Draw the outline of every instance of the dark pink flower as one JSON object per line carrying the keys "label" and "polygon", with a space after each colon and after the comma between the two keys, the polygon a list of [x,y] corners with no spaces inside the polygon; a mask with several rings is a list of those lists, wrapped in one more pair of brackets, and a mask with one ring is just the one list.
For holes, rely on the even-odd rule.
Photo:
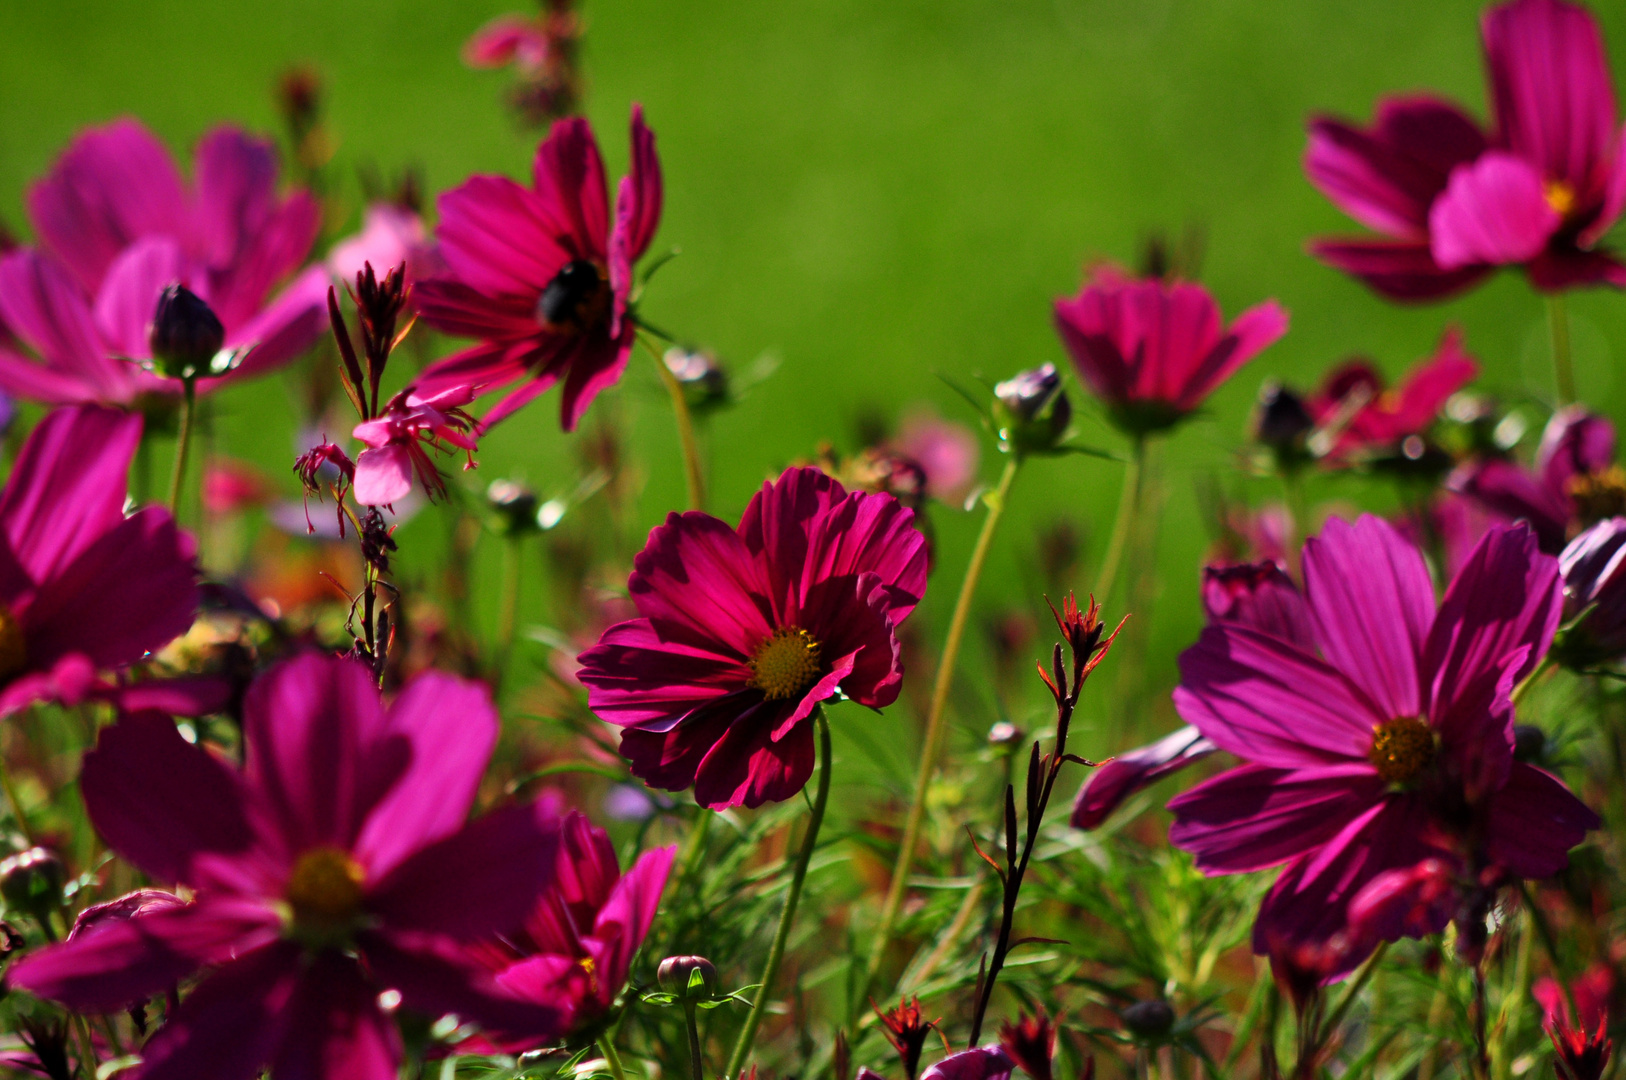
{"label": "dark pink flower", "polygon": [[519,923],[554,876],[558,821],[536,806],[510,806],[465,823],[497,734],[498,720],[485,688],[438,672],[417,677],[386,711],[364,666],[345,660],[308,654],[274,668],[251,687],[244,706],[245,767],[239,771],[183,737],[168,718],[150,713],[128,716],[104,730],[82,764],[81,785],[91,822],[113,850],[152,878],[187,886],[191,902],[107,921],[69,942],[46,948],[9,968],[9,983],[83,1011],[115,1010],[159,992],[201,968],[206,974],[142,1048],[146,1080],[200,1076],[251,1077],[268,1067],[275,1076],[394,1078],[403,1053],[393,1020],[379,1005],[382,991],[426,1018],[452,1012],[481,1026],[543,1034],[559,1030],[560,1010],[514,999],[466,957],[464,945]]}
{"label": "dark pink flower", "polygon": [[513,64],[525,72],[538,72],[549,62],[550,44],[545,25],[539,19],[506,13],[496,17],[478,30],[465,44],[462,54],[465,63],[474,68],[500,68]]}
{"label": "dark pink flower", "polygon": [[[268,371],[302,353],[325,330],[326,271],[311,266],[273,296],[272,291],[303,264],[319,230],[319,207],[306,191],[278,197],[276,156],[272,144],[227,127],[211,132],[198,144],[194,183],[185,183],[162,145],[134,120],[124,119],[81,135],[29,194],[29,209],[43,250],[17,249],[0,262],[0,317],[35,356],[0,347],[0,387],[19,396],[56,405],[88,401],[129,405],[140,393],[179,393],[179,384],[148,375],[124,359],[151,359],[146,335],[163,288],[180,282],[208,303],[225,327],[227,348],[256,345],[231,378]],[[200,380],[199,390],[207,390],[220,380]]]}
{"label": "dark pink flower", "polygon": [[1535,530],[1543,551],[1558,555],[1578,528],[1626,512],[1626,476],[1615,464],[1615,431],[1612,422],[1577,405],[1555,412],[1542,435],[1533,471],[1505,458],[1491,458],[1467,463],[1450,478],[1450,486],[1488,511],[1508,521],[1524,520]]}
{"label": "dark pink flower", "polygon": [[234,514],[250,508],[262,505],[268,500],[271,490],[266,477],[253,466],[241,460],[221,457],[209,461],[205,468],[202,484],[202,499],[205,510],[211,515],[222,516]]}
{"label": "dark pink flower", "polygon": [[[1552,775],[1514,759],[1512,689],[1544,656],[1560,617],[1559,567],[1524,526],[1493,528],[1478,545],[1438,606],[1422,555],[1382,520],[1366,515],[1354,526],[1335,519],[1304,547],[1305,596],[1320,653],[1239,624],[1212,623],[1183,655],[1175,706],[1204,736],[1246,763],[1174,799],[1171,841],[1195,854],[1198,866],[1210,873],[1246,872],[1286,864],[1255,922],[1254,949],[1263,954],[1276,942],[1324,942],[1347,930],[1349,902],[1378,875],[1436,859],[1460,879],[1493,872],[1518,877],[1546,877],[1567,865],[1567,852],[1599,820]],[[1344,957],[1336,973],[1349,970],[1364,957],[1358,947]],[[1388,927],[1384,937],[1412,931]]]}
{"label": "dark pink flower", "polygon": [[582,654],[578,679],[588,687],[590,707],[601,719],[624,728],[620,747],[634,774],[661,790],[693,789],[697,802],[712,809],[788,799],[804,786],[814,767],[814,707],[838,692],[862,705],[881,709],[899,693],[903,672],[896,629],[925,594],[927,549],[909,511],[890,495],[850,492],[815,468],[789,469],[752,498],[737,530],[704,513],[670,514],[636,558],[628,589],[641,617],[610,627],[595,647]]}
{"label": "dark pink flower", "polygon": [[[579,1027],[607,1013],[626,984],[632,962],[655,917],[676,848],[671,846],[645,852],[623,876],[608,834],[574,811],[564,821],[554,880],[521,926],[475,948],[481,961],[497,969],[497,982],[518,997],[564,1009],[568,1027]],[[534,1045],[535,1039],[509,1049]]]}
{"label": "dark pink flower", "polygon": [[1552,977],[1542,977],[1531,989],[1544,1011],[1544,1025],[1555,1048],[1557,1071],[1561,1080],[1600,1080],[1606,1070],[1613,1048],[1608,1035],[1608,999],[1613,986],[1613,975],[1607,964],[1599,961],[1570,985],[1580,1017],[1575,1017],[1560,985]]}
{"label": "dark pink flower", "polygon": [[[955,1053],[930,1066],[920,1074],[920,1080],[1009,1080],[1016,1064],[1001,1046],[991,1044]],[[887,1080],[881,1075],[866,1067],[860,1067],[856,1080]]]}
{"label": "dark pink flower", "polygon": [[618,191],[612,229],[604,168],[593,134],[584,119],[558,121],[538,150],[530,189],[501,176],[477,176],[440,197],[437,236],[449,274],[417,283],[412,299],[425,321],[446,333],[481,339],[479,344],[429,366],[417,382],[426,398],[460,387],[484,394],[528,378],[483,417],[482,427],[492,426],[563,379],[561,424],[572,431],[595,396],[620,378],[634,342],[636,325],[628,310],[633,266],[652,240],[662,210],[662,182],[653,136],[636,105],[632,117],[632,164]]}
{"label": "dark pink flower", "polygon": [[0,499],[0,716],[42,699],[78,700],[93,690],[94,672],[130,665],[189,629],[198,605],[194,543],[163,508],[148,508],[125,517],[126,477],[141,435],[141,417],[90,406],[56,410],[43,420],[23,445]]}
{"label": "dark pink flower", "polygon": [[944,420],[928,412],[914,412],[904,418],[889,447],[905,459],[918,465],[925,478],[925,491],[928,496],[949,503],[957,503],[963,500],[975,482],[980,451],[976,436],[963,425]]}
{"label": "dark pink flower", "polygon": [[361,505],[381,506],[395,503],[410,493],[414,472],[430,500],[446,495],[445,481],[425,447],[440,450],[446,444],[467,452],[466,470],[474,467],[473,455],[478,442],[470,433],[475,424],[460,407],[472,401],[473,393],[468,387],[451,388],[431,398],[424,398],[409,389],[390,400],[382,416],[358,424],[351,434],[369,448],[359,453],[354,466],[353,495]]}
{"label": "dark pink flower", "polygon": [[1249,360],[1287,332],[1288,314],[1272,300],[1245,311],[1226,329],[1217,304],[1207,290],[1196,284],[1155,279],[1132,280],[1113,267],[1098,267],[1077,297],[1060,299],[1054,303],[1055,324],[1084,383],[1106,405],[1115,424],[1134,434],[1166,429],[1199,407],[1214,390]]}
{"label": "dark pink flower", "polygon": [[1414,366],[1397,388],[1388,388],[1381,374],[1363,360],[1346,363],[1329,373],[1319,389],[1305,400],[1306,407],[1327,445],[1312,447],[1320,454],[1335,461],[1363,454],[1396,452],[1407,437],[1427,432],[1448,399],[1479,374],[1476,362],[1462,347],[1462,333],[1454,328],[1444,334],[1434,355]]}
{"label": "dark pink flower", "polygon": [[1418,300],[1438,298],[1466,288],[1502,265],[1522,265],[1537,288],[1550,291],[1599,281],[1626,286],[1626,267],[1596,246],[1626,205],[1626,165],[1607,60],[1595,21],[1585,7],[1560,0],[1516,0],[1487,11],[1481,25],[1492,94],[1494,128],[1488,134],[1454,104],[1426,96],[1381,101],[1374,125],[1366,130],[1328,116],[1312,119],[1305,168],[1312,182],[1349,216],[1383,235],[1386,239],[1324,239],[1311,245],[1316,255],[1393,299]]}

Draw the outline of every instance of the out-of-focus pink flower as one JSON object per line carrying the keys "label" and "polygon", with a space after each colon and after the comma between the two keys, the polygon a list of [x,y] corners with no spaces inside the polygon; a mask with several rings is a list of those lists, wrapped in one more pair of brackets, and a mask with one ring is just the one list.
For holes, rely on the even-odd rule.
{"label": "out-of-focus pink flower", "polygon": [[271,489],[268,480],[257,468],[246,462],[229,458],[217,458],[210,461],[205,468],[202,485],[202,497],[205,510],[211,515],[226,516],[261,505],[270,497]]}
{"label": "out-of-focus pink flower", "polygon": [[1451,329],[1444,334],[1433,356],[1415,365],[1397,388],[1388,388],[1381,374],[1364,361],[1349,362],[1332,371],[1305,404],[1319,431],[1311,439],[1324,438],[1327,444],[1313,449],[1335,462],[1364,454],[1394,452],[1407,437],[1425,433],[1449,398],[1479,374],[1477,363],[1463,350],[1461,330]]}
{"label": "out-of-focus pink flower", "polygon": [[1545,427],[1533,470],[1501,457],[1467,462],[1450,477],[1449,486],[1503,520],[1528,522],[1537,534],[1544,551],[1557,555],[1580,528],[1626,512],[1626,474],[1615,465],[1615,430],[1612,422],[1577,405],[1557,411]]}
{"label": "out-of-focus pink flower", "polygon": [[[1349,904],[1378,876],[1437,860],[1457,878],[1490,870],[1514,877],[1546,877],[1567,865],[1567,853],[1599,819],[1555,777],[1514,759],[1512,688],[1545,656],[1561,614],[1559,567],[1524,525],[1491,529],[1437,605],[1423,555],[1384,522],[1368,515],[1353,525],[1334,519],[1304,549],[1305,598],[1320,655],[1241,624],[1213,623],[1181,658],[1175,708],[1206,737],[1247,762],[1172,800],[1171,842],[1196,854],[1198,866],[1209,873],[1247,872],[1286,864],[1255,921],[1254,950],[1264,954],[1273,942],[1326,942],[1349,930]],[[1332,975],[1348,972],[1376,943],[1357,940]],[[1384,923],[1380,937],[1414,932],[1409,924]]]}
{"label": "out-of-focus pink flower", "polygon": [[445,273],[447,269],[434,243],[428,238],[421,217],[410,209],[392,202],[377,202],[366,208],[360,233],[335,244],[328,255],[327,264],[332,275],[341,281],[352,282],[368,263],[380,274],[404,263],[408,283]]}
{"label": "out-of-focus pink flower", "polygon": [[561,425],[573,431],[595,396],[620,378],[633,346],[637,324],[629,308],[634,265],[647,249],[660,221],[663,185],[653,135],[644,123],[641,107],[634,106],[631,126],[632,164],[619,186],[612,229],[604,167],[591,130],[583,119],[558,121],[537,151],[531,188],[500,176],[478,176],[440,197],[437,236],[448,273],[416,284],[412,299],[425,322],[451,335],[479,338],[481,343],[429,366],[418,380],[419,393],[428,398],[461,387],[482,395],[525,379],[481,420],[487,429],[562,380]]}
{"label": "out-of-focus pink flower", "polygon": [[1626,206],[1626,164],[1605,51],[1594,19],[1584,7],[1561,0],[1519,0],[1490,9],[1481,20],[1495,124],[1488,134],[1454,104],[1428,96],[1382,100],[1373,126],[1364,129],[1327,116],[1312,119],[1305,168],[1310,180],[1349,216],[1386,237],[1382,239],[1322,239],[1311,245],[1315,255],[1395,300],[1427,300],[1461,291],[1503,265],[1522,265],[1536,288],[1550,291],[1593,282],[1626,285],[1626,267],[1596,245]]}
{"label": "out-of-focus pink flower", "polygon": [[[546,890],[522,925],[476,947],[474,954],[497,971],[497,983],[521,998],[563,1009],[568,1027],[578,1028],[607,1013],[625,985],[633,959],[654,919],[676,849],[674,845],[645,852],[623,876],[608,834],[574,811],[564,821],[553,884]],[[536,1044],[534,1039],[508,1049],[520,1049]]]}
{"label": "out-of-focus pink flower", "polygon": [[925,477],[926,494],[946,503],[957,503],[966,497],[976,479],[980,448],[976,436],[963,425],[944,420],[928,412],[914,412],[904,417],[891,444],[892,450],[919,466]]}
{"label": "out-of-focus pink flower", "polygon": [[418,677],[386,711],[365,667],[351,661],[308,655],[277,666],[252,685],[243,708],[247,766],[240,771],[184,738],[168,718],[151,713],[128,716],[104,730],[82,766],[81,784],[89,817],[109,847],[154,879],[190,888],[191,902],[104,921],[77,938],[33,954],[9,968],[8,983],[82,1011],[114,1011],[167,989],[201,967],[210,971],[143,1047],[143,1075],[151,1080],[293,1072],[316,1077],[394,1077],[403,1053],[395,1024],[378,1002],[385,990],[414,1012],[434,1018],[449,1012],[488,1028],[547,1036],[560,1030],[561,1009],[515,998],[465,955],[466,945],[519,923],[554,877],[559,822],[537,805],[507,807],[465,822],[497,734],[498,720],[484,687],[436,672]]}
{"label": "out-of-focus pink flower", "polygon": [[588,687],[590,707],[598,717],[623,729],[620,748],[635,774],[657,789],[693,789],[697,803],[712,808],[785,800],[801,790],[812,773],[815,755],[813,709],[838,691],[871,709],[890,705],[900,691],[903,673],[896,630],[924,595],[927,569],[924,537],[913,527],[914,515],[890,495],[848,491],[814,467],[791,468],[752,498],[737,530],[704,513],[670,514],[636,558],[628,589],[641,617],[612,627],[582,657],[578,679]]}
{"label": "out-of-focus pink flower", "polygon": [[1579,1017],[1575,1017],[1561,985],[1551,977],[1542,977],[1533,985],[1532,992],[1544,1010],[1544,1025],[1555,1048],[1560,1076],[1565,1080],[1600,1080],[1607,1066],[1612,1052],[1612,1042],[1607,1036],[1609,998],[1613,990],[1614,978],[1610,966],[1600,961],[1593,964],[1571,987]]}
{"label": "out-of-focus pink flower", "polygon": [[1226,329],[1215,299],[1200,285],[1156,279],[1132,280],[1114,267],[1098,267],[1079,295],[1054,302],[1055,324],[1083,381],[1107,407],[1112,421],[1130,434],[1144,434],[1168,428],[1199,407],[1214,390],[1252,358],[1287,332],[1288,315],[1273,299],[1244,312]]}
{"label": "out-of-focus pink flower", "polygon": [[465,44],[462,54],[465,63],[474,68],[499,68],[514,64],[526,73],[534,73],[546,66],[550,53],[550,43],[545,27],[539,20],[515,14],[505,14],[495,18],[479,29]]}
{"label": "out-of-focus pink flower", "polygon": [[476,439],[469,433],[475,425],[461,407],[473,400],[473,390],[455,387],[426,399],[409,390],[400,392],[387,406],[383,415],[358,425],[352,435],[369,448],[361,452],[355,462],[353,493],[359,504],[375,506],[389,505],[409,494],[414,473],[431,501],[446,494],[445,481],[425,447],[441,450],[444,443],[464,450],[467,455],[466,469],[474,468],[473,453],[477,448]]}
{"label": "out-of-focus pink flower", "polygon": [[[324,330],[325,270],[309,267],[273,296],[273,290],[304,263],[319,228],[319,207],[306,191],[279,198],[273,145],[227,127],[210,132],[198,145],[194,183],[185,183],[161,144],[134,120],[124,119],[81,135],[29,194],[29,208],[42,250],[19,248],[0,260],[0,317],[34,355],[0,347],[0,387],[18,396],[55,405],[91,401],[125,405],[143,393],[179,393],[179,383],[147,375],[124,359],[149,360],[148,330],[163,288],[179,282],[206,301],[225,326],[228,349],[258,343],[230,378],[242,378],[273,369],[304,351]],[[204,392],[220,380],[199,381]]]}
{"label": "out-of-focus pink flower", "polygon": [[[930,1066],[920,1074],[919,1080],[1009,1080],[1016,1064],[1001,1046],[991,1044],[955,1053]],[[883,1076],[866,1067],[860,1067],[856,1080],[887,1080]]]}
{"label": "out-of-focus pink flower", "polygon": [[141,417],[91,406],[57,410],[46,417],[25,442],[0,497],[0,544],[5,553],[0,570],[0,716],[39,700],[77,701],[93,690],[95,671],[130,665],[189,629],[198,605],[194,542],[163,508],[148,508],[125,517],[126,477],[142,431]]}
{"label": "out-of-focus pink flower", "polygon": [[1626,655],[1626,517],[1616,517],[1598,523],[1571,542],[1559,557],[1566,598],[1566,615],[1581,620],[1567,631],[1555,654],[1572,666],[1585,667]]}

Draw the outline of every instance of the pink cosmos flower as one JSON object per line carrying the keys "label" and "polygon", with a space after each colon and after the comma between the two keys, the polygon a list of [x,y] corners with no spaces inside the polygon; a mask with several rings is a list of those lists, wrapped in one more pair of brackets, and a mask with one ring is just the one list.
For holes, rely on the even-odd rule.
{"label": "pink cosmos flower", "polygon": [[[0,346],[0,389],[51,405],[95,401],[126,406],[142,393],[179,393],[178,383],[150,376],[125,359],[151,359],[147,336],[161,290],[174,282],[184,284],[209,304],[226,328],[226,348],[258,343],[232,377],[240,378],[273,369],[304,351],[325,330],[325,270],[311,267],[272,297],[272,290],[304,262],[319,228],[319,206],[304,190],[281,199],[276,194],[277,166],[273,145],[226,127],[210,133],[198,145],[194,184],[183,181],[162,145],[134,120],[124,119],[81,135],[29,194],[29,210],[43,250],[19,248],[0,260],[0,317],[34,355]],[[200,392],[219,381],[201,380]]]}
{"label": "pink cosmos flower", "polygon": [[662,211],[662,183],[653,134],[644,124],[641,107],[634,106],[631,127],[632,159],[630,174],[620,182],[612,229],[604,169],[590,126],[579,118],[559,121],[538,149],[530,189],[501,176],[477,176],[440,197],[437,236],[449,274],[417,283],[412,298],[427,323],[449,334],[479,338],[481,343],[429,366],[417,381],[420,393],[429,398],[453,388],[468,388],[481,395],[528,378],[526,383],[503,398],[481,421],[487,429],[563,379],[561,425],[572,431],[596,395],[621,377],[634,343],[636,325],[628,310],[633,266],[650,245]]}
{"label": "pink cosmos flower", "polygon": [[43,420],[25,442],[0,496],[0,681],[0,716],[38,700],[60,699],[73,703],[92,691],[95,671],[127,666],[189,629],[199,602],[194,542],[164,509],[148,508],[125,517],[126,477],[141,435],[142,418],[92,406],[56,410]]}
{"label": "pink cosmos flower", "polygon": [[473,393],[468,387],[454,387],[426,400],[410,390],[404,390],[388,403],[382,416],[358,424],[351,434],[369,448],[360,453],[354,463],[353,495],[361,505],[380,506],[396,503],[411,491],[414,472],[430,500],[446,495],[445,481],[425,448],[441,449],[444,443],[464,450],[468,456],[465,469],[474,468],[473,453],[477,448],[476,438],[468,434],[475,424],[461,409],[473,399]]}
{"label": "pink cosmos flower", "polygon": [[474,68],[499,68],[514,64],[524,72],[538,72],[547,65],[550,53],[550,43],[545,25],[537,18],[506,14],[495,18],[479,29],[465,44],[462,54],[465,63]]}
{"label": "pink cosmos flower", "polygon": [[112,1011],[160,992],[201,968],[206,974],[143,1047],[143,1078],[251,1077],[268,1067],[274,1075],[392,1080],[403,1054],[393,1019],[380,1007],[380,994],[427,1018],[449,1013],[491,1028],[545,1035],[559,1030],[560,1010],[514,999],[465,956],[464,945],[519,923],[554,877],[559,824],[537,806],[510,806],[465,824],[499,726],[486,689],[439,672],[419,676],[386,711],[364,667],[351,661],[308,654],[274,668],[251,686],[244,705],[245,768],[239,770],[182,737],[169,718],[150,713],[128,716],[103,731],[82,767],[81,784],[90,819],[112,850],[155,879],[185,885],[192,898],[185,906],[139,912],[24,958],[8,970],[8,983],[82,1011]]}
{"label": "pink cosmos flower", "polygon": [[1572,405],[1555,413],[1544,430],[1533,471],[1502,457],[1469,462],[1451,477],[1450,486],[1487,511],[1507,520],[1524,520],[1535,530],[1543,551],[1558,555],[1578,528],[1626,511],[1626,476],[1615,464],[1615,428],[1609,420]]}
{"label": "pink cosmos flower", "polygon": [[1099,267],[1077,297],[1055,301],[1054,321],[1083,381],[1106,404],[1113,422],[1131,434],[1144,434],[1168,428],[1199,407],[1207,397],[1244,364],[1287,332],[1288,315],[1273,299],[1244,312],[1225,329],[1217,303],[1201,285],[1157,279],[1132,280],[1114,267]]}
{"label": "pink cosmos flower", "polygon": [[1306,408],[1327,445],[1312,447],[1328,459],[1338,461],[1364,454],[1396,451],[1407,437],[1426,433],[1449,398],[1478,375],[1478,365],[1463,348],[1461,330],[1447,330],[1433,356],[1415,365],[1397,388],[1388,389],[1381,374],[1364,361],[1351,361],[1331,371],[1317,391],[1305,400]]}
{"label": "pink cosmos flower", "polygon": [[[1182,656],[1175,706],[1206,738],[1247,762],[1174,799],[1171,842],[1195,853],[1199,867],[1210,873],[1246,872],[1286,864],[1256,919],[1253,949],[1265,954],[1284,942],[1324,942],[1347,931],[1349,903],[1378,876],[1438,859],[1458,881],[1492,875],[1544,878],[1567,865],[1567,853],[1599,820],[1552,775],[1514,759],[1512,688],[1543,658],[1559,620],[1561,599],[1557,561],[1538,551],[1534,535],[1524,525],[1493,528],[1479,544],[1437,608],[1423,556],[1382,520],[1367,515],[1353,526],[1335,519],[1304,547],[1305,598],[1319,651],[1246,626],[1216,622]],[[1398,919],[1373,926],[1372,943],[1416,930]],[[1336,977],[1359,963],[1370,946],[1347,951],[1330,974]]]}
{"label": "pink cosmos flower", "polygon": [[944,420],[924,410],[909,413],[901,422],[896,437],[889,441],[891,449],[904,458],[918,465],[925,478],[925,494],[948,504],[962,501],[975,483],[980,450],[976,436],[963,425]]}
{"label": "pink cosmos flower", "polygon": [[[590,824],[583,814],[571,812],[564,821],[554,880],[521,926],[475,949],[482,961],[498,969],[497,982],[521,998],[565,1009],[568,1027],[576,1028],[606,1014],[625,985],[632,962],[655,917],[676,849],[676,845],[645,852],[623,876],[608,833]],[[535,1039],[509,1049],[521,1049],[535,1044]]]}
{"label": "pink cosmos flower", "polygon": [[926,588],[926,547],[909,511],[890,495],[852,492],[813,467],[798,467],[765,485],[747,506],[738,530],[704,513],[670,514],[636,558],[628,589],[641,617],[610,627],[595,647],[580,655],[579,680],[588,687],[590,707],[601,719],[624,728],[620,748],[635,774],[657,789],[682,790],[692,786],[699,805],[716,808],[784,800],[803,788],[814,767],[814,708],[838,692],[871,709],[887,706],[898,696],[903,672],[896,629],[919,602]]}
{"label": "pink cosmos flower", "polygon": [[1626,163],[1606,57],[1596,23],[1586,8],[1559,0],[1516,0],[1487,11],[1481,25],[1495,124],[1488,134],[1454,104],[1424,95],[1381,101],[1375,123],[1366,130],[1328,116],[1312,119],[1305,168],[1310,180],[1342,210],[1386,239],[1322,239],[1311,245],[1315,255],[1395,300],[1425,300],[1446,296],[1476,283],[1501,265],[1522,265],[1536,288],[1547,291],[1600,282],[1626,286],[1626,266],[1596,246],[1626,206]]}

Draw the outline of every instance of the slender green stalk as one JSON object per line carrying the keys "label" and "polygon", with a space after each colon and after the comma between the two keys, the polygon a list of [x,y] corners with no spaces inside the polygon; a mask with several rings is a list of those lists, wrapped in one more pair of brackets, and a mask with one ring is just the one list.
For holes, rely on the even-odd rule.
{"label": "slender green stalk", "polygon": [[9,769],[0,764],[0,786],[3,790],[18,828],[29,847],[35,846],[36,840],[11,777]]}
{"label": "slender green stalk", "polygon": [[701,1045],[696,1020],[694,1003],[686,998],[684,1006],[691,1062],[692,1080],[704,1080],[704,1065]]}
{"label": "slender green stalk", "polygon": [[1105,604],[1116,579],[1133,522],[1137,516],[1143,493],[1143,485],[1146,460],[1146,440],[1143,435],[1134,439],[1131,456],[1125,468],[1124,486],[1110,539],[1091,595],[1098,603]]}
{"label": "slender green stalk", "polygon": [[785,951],[808,867],[814,851],[828,800],[831,779],[832,753],[829,725],[821,706],[813,710],[819,737],[820,769],[816,794],[801,848],[797,855],[781,915],[749,1014],[732,1051],[724,1077],[738,1077],[750,1052]]}
{"label": "slender green stalk", "polygon": [[614,1080],[626,1080],[626,1075],[620,1058],[608,1031],[597,1040],[597,1044],[608,1066]]}
{"label": "slender green stalk", "polygon": [[1546,656],[1531,673],[1514,688],[1510,695],[1510,700],[1513,705],[1517,706],[1529,690],[1555,663],[1551,656]]}
{"label": "slender green stalk", "polygon": [[1328,1015],[1320,1027],[1320,1032],[1316,1041],[1318,1045],[1323,1044],[1333,1033],[1341,1022],[1353,1003],[1371,979],[1389,947],[1389,942],[1382,942],[1367,960],[1338,1003]]}
{"label": "slender green stalk", "polygon": [[178,515],[178,506],[185,474],[196,406],[196,392],[194,379],[183,379],[183,400],[174,463],[168,497],[168,507],[172,515]]}
{"label": "slender green stalk", "polygon": [[685,464],[690,510],[705,510],[704,476],[692,418],[682,385],[660,354],[641,336],[640,341],[651,356],[671,399]]}
{"label": "slender green stalk", "polygon": [[1560,405],[1567,405],[1575,400],[1575,390],[1571,351],[1570,328],[1564,293],[1555,291],[1547,297],[1547,306],[1557,398]]}
{"label": "slender green stalk", "polygon": [[521,580],[521,557],[522,539],[517,533],[504,538],[502,568],[503,592],[499,614],[498,635],[498,660],[501,670],[506,670],[517,633],[518,605]]}
{"label": "slender green stalk", "polygon": [[929,786],[935,774],[946,730],[945,713],[953,675],[975,593],[995,533],[1008,503],[1009,494],[1022,460],[1014,453],[1007,461],[992,498],[961,585],[936,675],[924,734],[918,773],[900,847],[868,960],[864,984],[854,1000],[863,1001],[882,962],[906,888],[920,834]]}
{"label": "slender green stalk", "polygon": [[77,1040],[81,1067],[86,1080],[96,1080],[99,1062],[84,1014],[74,1013],[72,1019],[72,1026]]}
{"label": "slender green stalk", "polygon": [[1287,468],[1281,475],[1290,522],[1286,555],[1289,570],[1295,577],[1299,573],[1300,549],[1309,528],[1309,515],[1304,490],[1302,471],[1297,468]]}

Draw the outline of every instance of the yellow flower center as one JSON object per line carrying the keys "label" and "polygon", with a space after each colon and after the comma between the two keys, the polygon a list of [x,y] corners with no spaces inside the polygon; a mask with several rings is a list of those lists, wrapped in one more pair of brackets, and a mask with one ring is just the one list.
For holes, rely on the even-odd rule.
{"label": "yellow flower center", "polygon": [[1549,206],[1561,217],[1568,217],[1576,204],[1576,192],[1572,186],[1562,180],[1549,180],[1543,184],[1543,195]]}
{"label": "yellow flower center", "polygon": [[303,929],[329,930],[343,927],[360,915],[365,875],[363,869],[348,853],[337,848],[324,846],[311,849],[299,857],[288,882],[285,895],[296,926]]}
{"label": "yellow flower center", "polygon": [[1616,464],[1601,471],[1575,474],[1566,483],[1567,492],[1575,502],[1577,518],[1587,526],[1615,516],[1626,515],[1626,471]]}
{"label": "yellow flower center", "polygon": [[748,684],[761,690],[769,701],[797,697],[817,680],[820,668],[820,644],[804,630],[794,627],[782,627],[774,632],[757,650],[749,663],[753,675]]}
{"label": "yellow flower center", "polygon": [[1398,718],[1375,726],[1368,759],[1385,781],[1394,784],[1410,783],[1432,763],[1435,752],[1434,732],[1426,722],[1417,718]]}
{"label": "yellow flower center", "polygon": [[19,620],[8,610],[0,605],[0,680],[10,679],[23,671],[27,665],[27,645]]}

